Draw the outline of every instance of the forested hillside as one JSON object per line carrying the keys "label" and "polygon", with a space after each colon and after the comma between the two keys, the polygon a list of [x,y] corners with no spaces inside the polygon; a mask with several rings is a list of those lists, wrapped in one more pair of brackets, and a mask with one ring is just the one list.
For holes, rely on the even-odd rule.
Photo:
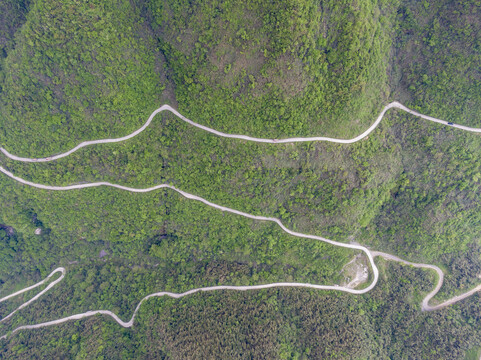
{"label": "forested hillside", "polygon": [[[149,5],[153,15],[153,29],[159,40],[160,49],[164,53],[176,87],[176,97],[181,111],[191,117],[220,129],[236,133],[247,133],[257,136],[277,137],[323,133],[338,136],[356,134],[368,124],[386,98],[386,68],[390,40],[389,27],[393,12],[392,4],[380,4],[376,1],[362,1],[354,5],[349,1],[323,1],[321,5],[313,1],[293,1],[279,2],[251,1],[244,2],[226,1],[181,2],[180,1],[151,1]],[[386,16],[380,21],[381,13]]]}
{"label": "forested hillside", "polygon": [[[355,137],[368,128],[386,104],[397,100],[421,113],[464,125],[481,128],[481,1],[412,1],[406,0],[332,1],[294,0],[284,1],[84,0],[3,0],[0,5],[0,146],[18,156],[44,157],[69,150],[83,140],[125,136],[141,126],[153,111],[166,102],[194,121],[225,132],[273,139],[300,136]],[[219,137],[191,126],[166,111],[158,115],[143,133],[125,142],[86,147],[67,157],[47,163],[21,163],[0,155],[0,166],[29,181],[58,186],[105,180],[141,189],[166,182],[212,202],[249,213],[279,218],[291,229],[398,255],[406,260],[435,264],[445,271],[445,282],[434,304],[479,285],[481,273],[480,232],[481,136],[426,121],[392,108],[375,131],[361,141],[349,145],[318,142],[292,144],[260,144]],[[0,324],[0,336],[21,325],[39,323],[91,310],[108,309],[129,320],[137,303],[147,294],[162,290],[180,292],[201,286],[261,284],[280,281],[343,284],[350,275],[344,266],[360,252],[290,236],[273,225],[216,210],[166,189],[137,195],[106,187],[62,192],[39,190],[0,175],[0,298],[37,282],[61,265],[68,269],[65,279],[37,301]],[[200,293],[181,299],[153,299],[144,304],[131,329],[121,329],[112,319],[100,316],[41,329],[22,331],[0,341],[0,358],[263,358],[448,359],[479,358],[481,347],[481,323],[478,294],[440,311],[427,313],[420,310],[421,299],[435,286],[435,273],[376,259],[381,275],[377,287],[362,296],[291,288],[243,292]],[[2,318],[41,290],[36,289],[0,304]]]}

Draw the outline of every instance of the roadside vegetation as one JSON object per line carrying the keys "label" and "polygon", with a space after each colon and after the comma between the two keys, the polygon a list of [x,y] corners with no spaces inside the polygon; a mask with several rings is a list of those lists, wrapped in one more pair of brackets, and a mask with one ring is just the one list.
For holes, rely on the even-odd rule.
{"label": "roadside vegetation", "polygon": [[[386,103],[395,99],[425,114],[481,128],[480,58],[481,54],[481,3],[474,1],[325,1],[321,6],[310,0],[281,2],[98,1],[81,2],[36,0],[31,3],[4,1],[0,33],[0,145],[16,155],[41,157],[70,149],[83,140],[122,136],[141,126],[153,110],[166,101],[192,120],[223,131],[270,138],[315,135],[350,138],[366,130]],[[160,114],[146,131],[128,142],[85,148],[64,159],[44,164],[23,164],[0,157],[0,165],[28,180],[55,186],[94,181],[107,181],[138,187],[168,183],[219,204],[258,215],[279,217],[289,228],[345,242],[355,242],[414,261],[437,264],[447,273],[438,301],[478,285],[481,268],[479,235],[481,167],[481,136],[430,123],[393,109],[368,138],[351,145],[322,143],[269,145],[220,138],[189,126],[170,114]],[[1,326],[2,334],[18,325],[46,321],[88,310],[109,309],[128,319],[139,300],[149,293],[162,290],[183,291],[199,286],[293,281],[332,284],[342,282],[341,268],[357,253],[318,242],[289,237],[273,225],[249,220],[212,209],[167,190],[138,195],[105,188],[56,193],[27,187],[3,176],[0,180],[0,273],[1,296],[42,279],[56,266],[65,266],[68,274],[60,286]],[[441,311],[427,314],[419,312],[421,299],[435,284],[432,273],[381,261],[381,281],[374,290],[362,296],[293,289],[240,293],[199,294],[181,300],[157,299],[145,304],[133,329],[123,330],[110,320],[96,318],[42,330],[22,332],[3,343],[1,357],[102,357],[106,358],[209,357],[219,353],[228,358],[345,358],[354,354],[360,358],[463,358],[466,351],[476,352],[480,345],[478,295]],[[0,307],[4,316],[20,299]]]}
{"label": "roadside vegetation", "polygon": [[247,133],[253,136],[282,137],[299,135],[324,134],[342,137],[360,133],[369,123],[387,97],[386,71],[390,41],[389,28],[393,13],[393,6],[383,2],[363,1],[354,4],[350,1],[325,1],[320,5],[313,1],[270,2],[251,0],[242,2],[213,0],[198,2],[154,0],[148,4],[153,18],[153,28],[171,74],[180,111],[189,117],[220,130],[235,133]]}

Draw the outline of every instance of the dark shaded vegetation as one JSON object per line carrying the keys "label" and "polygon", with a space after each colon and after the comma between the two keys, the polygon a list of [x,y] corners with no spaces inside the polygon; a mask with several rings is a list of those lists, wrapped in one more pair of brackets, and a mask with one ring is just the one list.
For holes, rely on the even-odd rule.
{"label": "dark shaded vegetation", "polygon": [[479,65],[481,61],[481,2],[477,1],[407,1],[398,8],[398,28],[393,50],[393,84],[399,84],[396,88],[396,97],[431,115],[460,123],[477,127],[481,126],[479,115],[481,108],[481,75]]}
{"label": "dark shaded vegetation", "polygon": [[[248,133],[255,136],[278,137],[322,133],[334,136],[350,136],[365,128],[386,98],[387,91],[385,74],[390,41],[389,28],[393,5],[375,1],[325,1],[321,4],[311,1],[284,1],[280,2],[250,1],[195,1],[150,1],[150,8],[155,21],[153,28],[159,39],[159,48],[164,53],[174,81],[180,111],[202,123],[233,133]],[[380,22],[381,12],[386,16]]]}
{"label": "dark shaded vegetation", "polygon": [[16,32],[23,24],[25,22],[30,2],[29,0],[5,0],[0,3],[0,58],[5,58],[10,50],[15,47],[15,43],[14,36]]}
{"label": "dark shaded vegetation", "polygon": [[82,140],[108,136],[117,136],[140,126],[145,117],[154,109],[163,87],[156,72],[156,64],[150,39],[136,35],[142,22],[139,14],[128,1],[111,2],[97,1],[81,2],[77,4],[66,1],[37,1],[32,6],[26,22],[16,34],[16,46],[3,61],[2,84],[3,91],[0,101],[0,114],[2,121],[0,136],[1,145],[16,153],[36,156],[41,153],[46,154],[68,148]]}
{"label": "dark shaded vegetation", "polygon": [[[356,297],[340,294],[298,289],[267,290],[235,293],[231,292],[202,293],[178,300],[165,298],[149,300],[142,308],[132,329],[123,329],[111,320],[102,316],[33,331],[23,331],[12,338],[0,352],[2,358],[16,357],[67,358],[102,358],[106,359],[153,358],[191,359],[198,358],[269,358],[292,359],[326,358],[341,359],[347,358],[436,359],[463,358],[467,351],[475,349],[479,341],[479,299],[477,295],[462,304],[433,313],[421,313],[416,302],[423,293],[431,289],[433,278],[424,272],[395,264],[382,263],[381,268],[382,277],[378,287],[367,295]],[[114,269],[106,264],[100,269],[100,276],[90,277],[83,285],[100,286],[115,293],[112,287],[127,278],[132,284],[135,277],[145,281],[153,273],[158,276],[158,270],[135,268],[131,271],[116,269],[120,276],[105,283],[102,274]],[[65,299],[72,295],[70,289],[62,288],[33,306],[42,314],[70,313],[70,309],[52,308],[51,299],[58,297]],[[220,272],[204,275],[207,280],[232,270],[221,266]],[[82,278],[82,273],[97,271],[90,269],[74,269],[77,278]],[[63,305],[72,306],[72,301],[64,301]]]}
{"label": "dark shaded vegetation", "polygon": [[[133,1],[38,1],[28,3],[9,1],[0,3],[0,88],[0,145],[17,155],[44,156],[66,150],[82,140],[124,135],[139,127],[166,98],[193,120],[227,132],[268,137],[306,135],[353,136],[363,132],[389,100],[399,100],[423,113],[480,128],[480,1],[324,1],[243,2]],[[323,143],[284,145],[262,145],[222,139],[193,128],[170,115],[161,114],[143,134],[125,143],[91,147],[59,161],[43,164],[22,164],[0,158],[0,164],[25,179],[55,185],[94,181],[109,181],[142,188],[166,182],[217,203],[254,214],[279,217],[289,228],[346,242],[353,241],[415,261],[434,263],[447,271],[439,301],[477,285],[481,271],[479,232],[480,217],[481,137],[421,120],[392,109],[378,129],[363,141],[348,146]],[[356,252],[284,235],[277,227],[216,211],[167,191],[135,195],[107,188],[61,193],[28,188],[2,176],[0,182],[0,274],[2,296],[43,279],[55,266],[67,266],[69,275],[52,292],[2,325],[2,334],[18,325],[46,321],[86,310],[110,309],[127,321],[140,298],[160,290],[184,291],[194,287],[221,284],[254,284],[276,281],[306,281],[322,284],[341,282],[340,269]],[[330,358],[457,359],[476,352],[480,344],[478,295],[437,313],[421,313],[419,303],[435,282],[432,273],[381,261],[381,281],[374,290],[363,296],[289,289],[242,293],[199,294],[181,300],[155,299],[144,305],[132,330],[101,317],[19,334],[2,343],[2,358]],[[1,305],[3,316],[37,291]]]}

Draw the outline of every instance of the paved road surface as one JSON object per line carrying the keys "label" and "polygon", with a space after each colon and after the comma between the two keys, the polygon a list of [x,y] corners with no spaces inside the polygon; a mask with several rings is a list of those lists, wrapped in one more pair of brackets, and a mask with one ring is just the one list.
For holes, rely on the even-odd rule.
{"label": "paved road surface", "polygon": [[[124,322],[115,314],[110,311],[104,310],[91,311],[40,324],[20,326],[8,334],[12,335],[20,330],[40,328],[100,314],[111,316],[117,323],[124,327],[132,327],[135,317],[142,303],[153,297],[169,296],[175,298],[179,298],[199,292],[203,292],[223,290],[235,290],[240,291],[255,290],[278,287],[302,287],[323,290],[330,290],[341,291],[353,294],[363,294],[371,290],[377,283],[379,276],[379,272],[374,260],[374,256],[380,256],[386,259],[421,268],[433,269],[438,275],[438,282],[434,290],[423,299],[422,306],[422,311],[430,311],[442,308],[467,297],[481,290],[481,285],[461,295],[456,296],[440,304],[433,306],[428,304],[432,297],[438,292],[442,285],[444,275],[440,268],[434,265],[412,263],[390,254],[374,251],[373,252],[362,246],[337,242],[323,237],[296,232],[286,228],[279,219],[275,218],[254,215],[213,203],[196,195],[190,194],[167,184],[163,184],[147,188],[134,188],[106,182],[99,182],[66,186],[51,186],[28,181],[16,176],[5,168],[0,167],[0,172],[23,184],[45,190],[62,191],[76,190],[93,187],[106,186],[130,192],[141,193],[153,191],[164,188],[172,189],[187,198],[201,202],[214,208],[256,220],[274,222],[284,231],[291,235],[325,242],[334,245],[364,252],[368,258],[373,272],[373,278],[371,284],[367,287],[359,290],[335,285],[321,285],[306,283],[276,283],[247,286],[216,286],[193,289],[183,293],[161,292],[148,295],[139,302],[129,322]],[[325,137],[307,137],[280,139],[268,139],[256,138],[244,135],[227,134],[196,123],[186,118],[168,105],[163,106],[153,112],[147,121],[141,128],[126,136],[114,139],[103,139],[83,142],[67,152],[44,158],[28,158],[12,155],[7,150],[0,148],[1,152],[11,159],[24,162],[45,162],[63,158],[84,147],[97,144],[121,142],[136,136],[147,128],[155,116],[160,112],[168,110],[189,124],[219,136],[263,143],[287,143],[313,141],[325,141],[348,144],[356,142],[367,136],[378,126],[388,109],[397,108],[424,119],[430,121],[472,132],[480,133],[481,129],[468,127],[451,123],[418,113],[397,102],[392,102],[384,108],[374,123],[362,134],[352,139],[337,139]],[[1,299],[0,302],[4,301],[43,284],[57,272],[61,272],[61,276],[41,292],[5,317],[0,322],[5,321],[19,310],[27,306],[37,299],[63,279],[65,272],[65,268],[57,268],[43,281]],[[0,337],[2,339],[6,338],[7,334]]]}
{"label": "paved road surface", "polygon": [[349,139],[340,139],[325,137],[302,137],[279,139],[275,139],[257,138],[244,135],[232,134],[227,134],[197,123],[185,117],[169,105],[163,105],[152,113],[144,125],[132,133],[123,137],[117,138],[84,141],[72,149],[63,153],[42,158],[32,158],[22,157],[11,154],[5,149],[0,147],[0,151],[6,156],[13,160],[25,162],[46,162],[56,160],[67,156],[84,147],[99,144],[112,143],[121,142],[133,138],[145,130],[150,124],[156,115],[164,111],[169,111],[184,121],[196,127],[221,137],[239,139],[262,143],[271,143],[275,144],[301,142],[323,141],[347,144],[354,143],[361,140],[370,134],[379,124],[388,110],[394,108],[400,109],[413,115],[429,121],[475,133],[481,133],[481,128],[473,128],[461,125],[453,124],[447,121],[421,114],[404,106],[398,102],[392,102],[384,107],[374,123],[364,132],[355,138]]}

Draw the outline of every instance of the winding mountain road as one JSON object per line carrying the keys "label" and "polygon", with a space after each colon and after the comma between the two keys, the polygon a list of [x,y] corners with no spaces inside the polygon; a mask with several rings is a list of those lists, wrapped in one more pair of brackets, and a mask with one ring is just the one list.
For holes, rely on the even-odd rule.
{"label": "winding mountain road", "polygon": [[[219,286],[196,288],[183,293],[161,292],[148,295],[141,300],[135,309],[131,319],[127,322],[122,321],[117,315],[110,311],[104,310],[90,311],[51,321],[37,324],[20,326],[0,338],[3,339],[21,330],[45,327],[100,314],[110,316],[120,325],[124,327],[131,327],[138,311],[143,302],[153,297],[168,296],[174,298],[179,298],[199,292],[205,292],[223,290],[247,291],[278,287],[301,287],[322,290],[330,290],[341,291],[353,294],[363,294],[368,292],[376,285],[379,278],[379,271],[374,261],[374,257],[379,256],[387,260],[400,262],[406,265],[434,270],[438,275],[438,281],[436,287],[422,301],[422,311],[430,311],[439,309],[461,300],[481,290],[481,285],[461,295],[456,296],[438,305],[430,306],[429,302],[442,286],[444,275],[441,269],[434,265],[412,263],[389,254],[370,250],[363,246],[338,242],[319,236],[300,233],[290,230],[277,218],[254,215],[213,203],[201,197],[183,191],[169,184],[162,184],[146,188],[135,188],[107,182],[98,182],[65,186],[54,186],[35,183],[16,176],[5,168],[0,166],[0,172],[20,183],[40,189],[58,191],[69,191],[102,186],[113,187],[118,189],[135,193],[143,193],[165,188],[173,190],[187,198],[201,202],[208,206],[258,221],[267,221],[275,223],[284,231],[292,236],[321,241],[337,246],[364,252],[369,260],[373,274],[372,283],[364,289],[356,289],[335,285],[321,285],[306,283],[295,283],[285,282],[246,286]],[[397,108],[427,120],[472,132],[481,133],[481,129],[458,125],[418,113],[397,102],[392,102],[386,106],[373,124],[362,134],[352,139],[337,139],[325,137],[309,137],[278,139],[263,139],[243,135],[227,134],[196,123],[188,119],[167,104],[163,106],[153,112],[147,121],[142,127],[130,134],[121,138],[96,140],[83,142],[67,152],[43,158],[26,158],[13,155],[1,147],[0,151],[10,159],[25,162],[44,162],[56,160],[67,156],[84,147],[96,144],[113,143],[127,140],[139,134],[146,129],[157,114],[163,111],[168,110],[189,124],[219,136],[263,143],[285,143],[319,141],[326,141],[347,144],[356,142],[367,136],[378,126],[388,109]],[[32,303],[63,279],[65,272],[65,268],[57,268],[43,281],[0,299],[2,302],[42,285],[57,272],[61,272],[61,276],[33,298],[23,304],[0,321],[5,321],[18,311]]]}
{"label": "winding mountain road", "polygon": [[370,251],[373,257],[379,256],[387,260],[399,262],[406,265],[412,266],[416,268],[423,268],[433,270],[437,273],[438,277],[437,283],[435,287],[430,293],[426,295],[422,302],[421,307],[422,311],[431,311],[438,310],[447,306],[451,305],[472,295],[481,290],[481,284],[472,289],[462,294],[453,297],[439,304],[435,305],[429,305],[429,301],[438,293],[441,288],[443,284],[444,278],[444,274],[442,270],[438,267],[434,265],[419,263],[415,263],[404,260],[396,256],[389,254],[381,252],[375,251]]}
{"label": "winding mountain road", "polygon": [[84,141],[70,150],[62,153],[42,158],[30,158],[17,156],[10,153],[5,149],[0,146],[0,151],[10,159],[23,162],[46,162],[60,159],[69,155],[85,147],[97,144],[115,143],[128,140],[140,134],[149,126],[156,115],[164,111],[169,111],[182,120],[193,126],[201,129],[221,137],[237,139],[261,143],[270,143],[274,144],[303,142],[324,141],[336,143],[349,144],[354,143],[361,140],[370,134],[379,125],[385,114],[389,109],[396,108],[426,120],[471,132],[481,133],[481,128],[473,128],[461,125],[454,124],[447,121],[424,115],[415,111],[410,109],[398,102],[392,102],[385,106],[373,124],[364,132],[355,138],[349,139],[340,139],[325,137],[300,137],[280,139],[257,138],[244,135],[224,133],[195,122],[185,117],[169,105],[164,105],[154,111],[149,117],[143,126],[125,137]]}
{"label": "winding mountain road", "polygon": [[[269,283],[271,284],[244,286],[217,286],[198,288],[181,293],[165,292],[159,292],[148,295],[141,300],[135,309],[131,319],[127,322],[122,321],[115,313],[107,310],[102,310],[90,311],[47,322],[31,325],[26,325],[18,327],[12,331],[9,335],[11,335],[21,330],[32,329],[46,327],[63,323],[73,320],[77,320],[97,315],[106,315],[112,317],[121,327],[128,328],[133,326],[134,320],[143,302],[154,297],[161,297],[166,296],[178,299],[199,292],[209,292],[223,290],[231,290],[240,291],[257,290],[270,288],[287,287],[301,287],[322,290],[338,290],[357,294],[366,292],[366,289],[353,291],[353,289],[331,286],[318,285],[306,283]],[[5,339],[8,335],[4,334],[0,339]]]}
{"label": "winding mountain road", "polygon": [[53,271],[43,280],[29,287],[25,288],[10,295],[4,297],[0,299],[0,303],[24,293],[44,284],[46,282],[54,275],[59,272],[62,273],[60,277],[51,283],[43,290],[35,296],[21,305],[16,309],[6,316],[1,319],[0,323],[8,319],[12,316],[18,311],[29,305],[35,301],[48,291],[63,279],[66,271],[64,267],[59,267]]}
{"label": "winding mountain road", "polygon": [[[358,290],[345,287],[337,286],[301,284],[302,287],[311,287],[316,289],[345,291],[354,294],[362,294],[372,289],[377,282],[379,274],[376,266],[374,262],[373,257],[368,249],[360,245],[343,243],[331,240],[320,236],[305,234],[293,231],[287,228],[279,219],[271,217],[259,216],[251,214],[227,207],[213,203],[203,198],[183,191],[169,184],[161,184],[147,188],[134,188],[106,182],[99,182],[66,186],[52,186],[40,184],[28,181],[14,175],[4,168],[0,166],[0,172],[17,181],[26,185],[45,190],[63,191],[78,190],[87,188],[104,186],[117,188],[126,191],[137,193],[144,193],[166,188],[173,190],[185,197],[189,199],[198,201],[216,209],[238,215],[255,220],[272,222],[278,225],[282,230],[291,235],[298,237],[321,241],[337,246],[355,250],[359,250],[365,253],[368,258],[372,268],[374,276],[373,281],[370,286],[362,290]],[[297,283],[285,283],[290,285],[283,286],[292,286]],[[269,285],[262,285],[265,287],[273,287]],[[244,287],[238,287],[247,290]],[[232,289],[235,287],[229,287]]]}

